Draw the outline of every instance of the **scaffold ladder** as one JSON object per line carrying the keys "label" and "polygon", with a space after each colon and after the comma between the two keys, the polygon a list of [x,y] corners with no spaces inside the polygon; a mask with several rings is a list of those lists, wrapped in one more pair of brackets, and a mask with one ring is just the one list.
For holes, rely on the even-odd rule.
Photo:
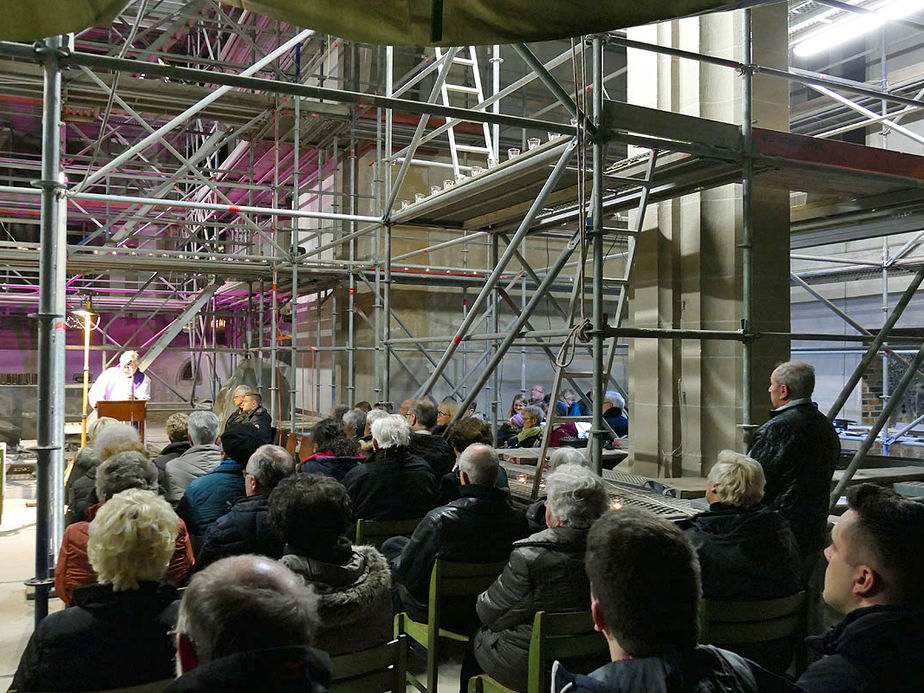
{"label": "scaffold ladder", "polygon": [[[462,56],[462,48],[458,49],[451,65],[446,67],[451,71],[441,87],[441,96],[443,105],[472,107],[468,98],[474,97],[477,105],[485,101],[477,54],[476,46],[468,46],[468,57]],[[447,132],[454,175],[458,181],[460,174],[459,154],[472,154],[484,157],[487,166],[487,160],[493,156],[493,148],[489,123],[481,123],[484,140],[483,144],[465,144],[457,142],[454,129],[455,119],[447,117],[446,122],[449,127]],[[441,60],[445,54],[444,49],[435,47],[436,60]],[[466,78],[470,70],[471,80],[459,77],[461,72]],[[463,70],[452,70],[453,66],[460,66]],[[450,77],[464,83],[450,82]]]}
{"label": "scaffold ladder", "polygon": [[[621,326],[626,310],[628,285],[634,263],[637,238],[642,230],[647,209],[654,171],[659,153],[657,149],[650,149],[643,178],[613,175],[606,176],[608,182],[626,186],[619,192],[620,196],[637,195],[638,201],[634,223],[630,229],[616,231],[615,236],[624,236],[627,243],[627,249],[624,275],[618,281],[620,290],[613,322],[614,326]],[[562,364],[560,357],[555,372],[545,424],[542,435],[536,470],[533,479],[532,498],[538,497],[543,471],[547,464],[546,457],[552,432],[556,425],[571,422],[583,422],[592,423],[593,417],[589,415],[571,416],[557,414],[557,404],[565,382],[569,383],[579,398],[583,398],[587,383],[593,383],[593,371],[569,370],[570,358],[567,364]],[[583,281],[575,281],[569,303],[571,314],[569,323],[576,332],[579,303],[583,301]],[[602,374],[602,385],[609,380],[618,337],[611,337]],[[590,436],[609,434],[614,440],[618,437],[604,419],[604,430],[590,430]],[[588,442],[588,448],[592,450],[592,437]],[[584,382],[585,386],[579,385],[580,380]],[[573,332],[573,338],[577,338],[577,334]]]}

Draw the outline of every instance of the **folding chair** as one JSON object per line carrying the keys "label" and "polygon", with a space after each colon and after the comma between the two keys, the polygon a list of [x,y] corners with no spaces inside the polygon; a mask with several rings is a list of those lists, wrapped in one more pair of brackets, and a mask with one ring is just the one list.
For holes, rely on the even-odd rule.
{"label": "folding chair", "polygon": [[396,536],[411,536],[422,518],[416,518],[407,520],[385,521],[357,519],[355,545],[371,545],[378,548],[389,538]]}
{"label": "folding chair", "polygon": [[386,691],[404,692],[406,688],[407,648],[407,636],[401,636],[388,643],[357,652],[332,656],[332,679],[330,689],[331,693],[380,693]]}

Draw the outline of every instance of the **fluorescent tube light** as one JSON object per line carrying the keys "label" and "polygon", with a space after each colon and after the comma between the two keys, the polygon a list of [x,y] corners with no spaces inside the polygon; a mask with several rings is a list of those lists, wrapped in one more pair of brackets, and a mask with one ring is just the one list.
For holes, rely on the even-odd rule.
{"label": "fluorescent tube light", "polygon": [[881,4],[873,10],[874,14],[854,14],[843,20],[835,22],[829,26],[814,33],[794,46],[793,54],[799,57],[807,57],[811,56],[879,29],[888,21],[902,18],[924,9],[924,0],[894,0]]}

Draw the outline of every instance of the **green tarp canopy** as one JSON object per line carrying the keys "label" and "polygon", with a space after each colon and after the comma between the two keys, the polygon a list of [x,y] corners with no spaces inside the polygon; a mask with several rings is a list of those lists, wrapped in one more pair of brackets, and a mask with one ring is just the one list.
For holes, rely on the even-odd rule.
{"label": "green tarp canopy", "polygon": [[[539,41],[596,33],[705,12],[731,9],[760,4],[760,0],[391,0],[222,0],[226,4],[236,6],[305,28],[348,39],[376,44],[397,45],[477,45]],[[125,0],[0,0],[0,40],[30,40],[80,30],[90,26],[107,25],[125,5]]]}

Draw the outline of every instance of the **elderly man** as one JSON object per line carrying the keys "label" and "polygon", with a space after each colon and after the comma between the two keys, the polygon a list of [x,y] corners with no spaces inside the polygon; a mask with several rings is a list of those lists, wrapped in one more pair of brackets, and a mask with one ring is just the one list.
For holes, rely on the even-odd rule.
{"label": "elderly man", "polygon": [[597,630],[603,633],[609,646],[611,662],[586,676],[570,674],[557,662],[552,666],[552,693],[586,693],[608,691],[647,693],[655,691],[724,691],[728,693],[767,693],[794,690],[790,684],[736,654],[711,646],[698,645],[698,614],[700,595],[699,571],[695,551],[678,527],[646,511],[628,508],[604,513],[593,525],[588,536],[585,568],[590,581],[591,613]]}
{"label": "elderly man", "polygon": [[628,435],[628,420],[624,413],[625,405],[625,401],[623,397],[619,392],[614,390],[605,392],[603,403],[603,419],[610,425],[617,437],[624,437]]}
{"label": "elderly man", "polygon": [[803,561],[803,578],[807,583],[820,558],[820,552],[824,546],[831,479],[840,450],[839,439],[833,426],[811,400],[815,382],[814,369],[808,363],[789,361],[776,367],[770,377],[771,418],[755,432],[748,454],[761,464],[766,478],[765,503],[771,508],[779,511],[790,523],[797,540]]}
{"label": "elderly man", "polygon": [[431,434],[436,425],[437,417],[437,407],[428,400],[421,399],[414,401],[406,415],[411,431],[409,447],[412,453],[418,455],[428,463],[437,479],[450,472],[455,462],[455,456],[449,443],[441,436]]}
{"label": "elderly man", "polygon": [[[490,446],[482,444],[469,445],[460,457],[461,497],[429,512],[417,527],[411,538],[395,537],[386,541],[381,550],[391,562],[399,600],[410,616],[417,620],[426,620],[430,577],[436,557],[465,562],[492,562],[508,560],[513,542],[529,534],[525,516],[510,505],[508,492],[495,488],[499,467],[498,458]],[[442,619],[449,629],[471,633],[478,624],[473,598],[448,598],[444,604]]]}
{"label": "elderly man", "polygon": [[359,409],[354,408],[343,414],[342,421],[343,429],[347,438],[359,438],[364,434],[366,419],[366,413]]}
{"label": "elderly man", "polygon": [[403,416],[392,414],[375,421],[372,426],[373,446],[374,452],[367,461],[350,469],[342,479],[342,483],[347,488],[352,504],[356,519],[389,520],[420,518],[436,505],[436,480],[428,464],[408,449],[410,434],[408,423]]}
{"label": "elderly man", "polygon": [[244,413],[242,410],[242,405],[245,397],[252,389],[246,385],[239,385],[233,390],[232,397],[234,408],[226,420],[223,428],[227,428],[229,425],[241,423],[244,417]]}
{"label": "elderly man", "polygon": [[245,497],[236,501],[227,512],[216,520],[206,533],[198,556],[197,571],[224,557],[243,554],[255,554],[278,558],[283,556],[283,541],[270,527],[268,497],[281,481],[295,473],[295,460],[284,448],[274,445],[262,445],[249,458],[244,473]]}
{"label": "elderly man", "polygon": [[307,691],[317,693],[327,690],[330,680],[330,662],[326,655],[310,647],[317,625],[317,596],[283,565],[263,557],[244,555],[220,560],[195,576],[184,595],[180,607],[176,638],[177,668],[181,676],[165,690],[171,693],[206,691],[248,692],[253,691]]}
{"label": "elderly man", "polygon": [[263,443],[271,443],[274,435],[274,430],[272,426],[272,419],[269,413],[262,405],[262,397],[259,392],[254,391],[250,391],[245,394],[241,406],[242,416],[240,424],[248,425],[256,429],[259,437]]}
{"label": "elderly man", "polygon": [[843,621],[825,635],[810,638],[810,644],[823,658],[811,665],[796,684],[807,693],[849,693],[858,692],[919,693],[924,685],[924,553],[924,504],[906,499],[891,491],[871,484],[861,484],[847,490],[848,509],[833,530],[830,544],[825,551],[827,562],[823,598],[832,609],[845,615]]}
{"label": "elderly man", "polygon": [[167,488],[166,499],[175,504],[179,502],[189,485],[196,479],[210,472],[220,464],[223,458],[222,450],[218,443],[219,418],[211,411],[193,411],[187,419],[187,433],[191,447],[183,454],[167,462],[165,467]]}
{"label": "elderly man", "polygon": [[[609,501],[602,480],[585,466],[565,464],[557,467],[546,479],[548,495],[545,512],[547,528],[515,543],[509,561],[502,575],[477,600],[477,613],[483,625],[473,639],[474,654],[480,669],[505,686],[517,690],[527,690],[529,649],[535,613],[539,611],[587,611],[590,607],[589,583],[583,566],[588,530],[595,520],[609,509]],[[476,672],[463,666],[462,685]]]}
{"label": "elderly man", "polygon": [[108,368],[99,376],[88,392],[88,403],[94,408],[99,400],[150,400],[150,379],[144,373],[139,370],[139,354],[135,351],[126,351],[119,357],[119,365]]}

